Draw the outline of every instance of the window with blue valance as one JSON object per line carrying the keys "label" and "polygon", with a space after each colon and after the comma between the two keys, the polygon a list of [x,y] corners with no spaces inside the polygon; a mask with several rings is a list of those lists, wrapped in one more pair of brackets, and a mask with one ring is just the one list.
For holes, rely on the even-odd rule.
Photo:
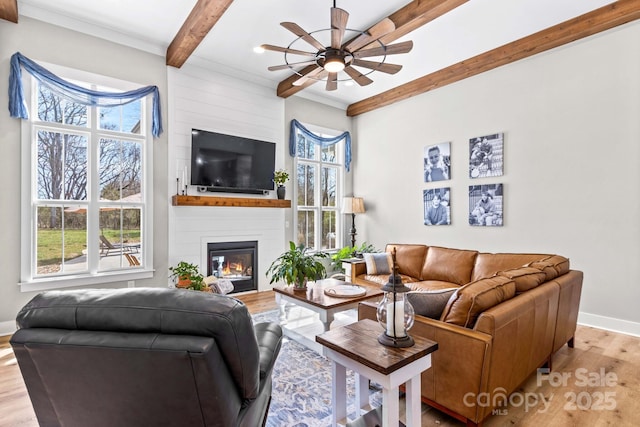
{"label": "window with blue valance", "polygon": [[148,86],[125,92],[102,92],[89,89],[76,85],[57,76],[21,54],[17,52],[11,57],[9,81],[9,109],[11,117],[28,119],[28,113],[24,98],[21,69],[23,68],[51,91],[69,100],[82,105],[104,107],[113,107],[123,105],[140,99],[149,95],[153,96],[152,119],[152,135],[157,138],[163,131],[161,115],[159,91],[157,86]]}
{"label": "window with blue valance", "polygon": [[321,137],[307,129],[294,118],[291,122],[290,129],[289,152],[292,157],[296,156],[297,143],[296,136],[298,132],[302,133],[307,140],[322,147],[333,145],[344,139],[345,141],[345,169],[350,172],[351,154],[351,138],[348,130],[337,136],[327,138]]}

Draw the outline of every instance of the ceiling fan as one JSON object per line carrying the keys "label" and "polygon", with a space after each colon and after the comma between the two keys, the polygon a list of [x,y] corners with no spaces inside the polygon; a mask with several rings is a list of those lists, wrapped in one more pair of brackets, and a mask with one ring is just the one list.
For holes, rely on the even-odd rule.
{"label": "ceiling fan", "polygon": [[[292,85],[300,86],[309,81],[317,81],[326,80],[326,91],[337,90],[338,81],[353,80],[361,86],[367,85],[373,82],[367,75],[375,71],[394,74],[401,70],[401,65],[386,63],[387,55],[401,54],[410,52],[413,46],[413,41],[408,41],[386,45],[379,39],[397,29],[391,19],[385,18],[365,31],[347,29],[349,14],[344,9],[337,8],[335,0],[330,10],[331,24],[330,28],[307,32],[298,25],[292,22],[283,22],[279,24],[294,34],[298,37],[286,47],[263,44],[261,49],[285,53],[285,64],[267,67],[271,71],[290,69],[300,77]],[[313,36],[323,32],[330,32],[330,44],[326,46]],[[315,52],[293,48],[294,44],[301,40],[315,48]],[[288,55],[304,56],[312,58],[304,61],[289,62]],[[346,32],[354,33],[354,37],[343,42]],[[340,72],[346,73],[349,77],[345,79],[338,78]],[[362,58],[382,57],[378,60],[371,61]],[[356,68],[363,68],[368,70],[363,73]],[[307,66],[316,64],[315,68]]]}

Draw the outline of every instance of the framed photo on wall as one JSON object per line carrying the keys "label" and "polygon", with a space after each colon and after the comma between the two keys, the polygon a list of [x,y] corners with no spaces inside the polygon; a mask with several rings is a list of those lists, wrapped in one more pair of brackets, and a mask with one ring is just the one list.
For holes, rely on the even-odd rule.
{"label": "framed photo on wall", "polygon": [[447,188],[443,188],[424,190],[423,193],[424,217],[424,225],[451,225],[450,187]]}
{"label": "framed photo on wall", "polygon": [[503,133],[493,134],[469,139],[469,178],[479,178],[501,176],[503,175]]}
{"label": "framed photo on wall", "polygon": [[473,226],[503,226],[503,184],[490,184],[488,185],[481,185],[469,186],[469,224]]}
{"label": "framed photo on wall", "polygon": [[447,142],[439,144],[424,147],[424,157],[423,161],[424,173],[424,182],[432,182],[452,179],[451,178],[451,167],[450,142]]}

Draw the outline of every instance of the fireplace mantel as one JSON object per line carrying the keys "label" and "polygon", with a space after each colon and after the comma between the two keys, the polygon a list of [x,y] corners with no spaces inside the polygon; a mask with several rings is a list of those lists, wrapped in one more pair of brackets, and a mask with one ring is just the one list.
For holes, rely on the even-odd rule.
{"label": "fireplace mantel", "polygon": [[198,206],[221,207],[250,207],[273,208],[291,208],[291,200],[270,199],[260,198],[248,198],[228,197],[208,196],[174,195],[172,198],[172,206]]}

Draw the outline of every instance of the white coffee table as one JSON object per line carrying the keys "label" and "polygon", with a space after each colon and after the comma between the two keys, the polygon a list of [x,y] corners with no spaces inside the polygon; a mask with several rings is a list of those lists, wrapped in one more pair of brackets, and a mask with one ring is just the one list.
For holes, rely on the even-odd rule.
{"label": "white coffee table", "polygon": [[[362,295],[346,297],[331,296],[325,293],[325,289],[337,286],[349,285],[354,286],[346,282],[331,278],[308,283],[307,291],[295,291],[292,286],[275,286],[273,289],[276,295],[276,302],[280,305],[281,315],[281,322],[285,335],[317,351],[322,354],[323,348],[315,340],[315,335],[330,330],[331,324],[334,320],[336,315],[356,308],[361,301],[383,297],[383,291],[378,286],[359,286],[366,292]],[[301,320],[293,315],[299,307],[311,315],[318,314],[319,322],[314,318],[307,317]],[[340,321],[345,322],[357,321],[357,317],[350,320],[346,317]]]}

